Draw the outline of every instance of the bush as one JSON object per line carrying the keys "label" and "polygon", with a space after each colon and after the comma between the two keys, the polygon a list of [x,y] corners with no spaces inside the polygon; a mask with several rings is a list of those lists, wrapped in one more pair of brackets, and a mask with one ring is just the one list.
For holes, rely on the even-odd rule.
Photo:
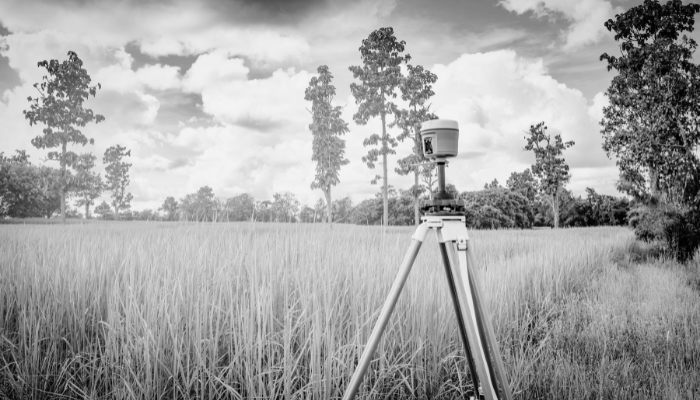
{"label": "bush", "polygon": [[665,204],[659,204],[650,206],[640,205],[631,210],[629,222],[634,229],[637,239],[647,242],[658,241],[662,243],[666,251],[672,254],[679,262],[684,262],[692,258],[696,250],[700,245],[700,211],[696,208],[687,208]]}

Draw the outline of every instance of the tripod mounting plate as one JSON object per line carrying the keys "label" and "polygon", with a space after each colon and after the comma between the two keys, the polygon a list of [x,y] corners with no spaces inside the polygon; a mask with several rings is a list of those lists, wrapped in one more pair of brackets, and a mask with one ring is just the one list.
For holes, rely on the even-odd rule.
{"label": "tripod mounting plate", "polygon": [[422,203],[420,209],[424,215],[450,215],[461,216],[465,214],[466,210],[464,201],[455,199],[431,199],[433,200],[428,200]]}
{"label": "tripod mounting plate", "polygon": [[466,220],[464,215],[426,215],[421,218],[428,228],[439,229],[438,240],[441,244],[447,241],[453,241],[458,242],[460,239],[469,241],[468,231],[465,228]]}

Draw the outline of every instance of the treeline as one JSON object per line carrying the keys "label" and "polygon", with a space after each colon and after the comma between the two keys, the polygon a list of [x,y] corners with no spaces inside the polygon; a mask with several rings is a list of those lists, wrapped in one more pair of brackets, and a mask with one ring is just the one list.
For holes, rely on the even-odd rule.
{"label": "treeline", "polygon": [[[97,158],[90,153],[75,155],[71,168],[60,169],[42,165],[33,165],[24,150],[17,150],[15,155],[7,157],[0,151],[0,218],[51,218],[61,212],[63,200],[74,200],[75,208],[71,208],[67,201],[63,214],[68,218],[90,218],[90,208],[105,191],[111,191],[111,207],[105,203],[100,206],[102,211],[112,208],[124,211],[112,215],[131,215],[128,210],[133,196],[125,190],[130,181],[128,173],[131,165],[121,160],[131,154],[124,147],[117,145],[106,149],[103,159],[106,174],[104,182],[101,175],[93,172]],[[79,211],[84,209],[84,214]]]}
{"label": "treeline", "polygon": [[[298,223],[321,223],[327,221],[327,205],[322,197],[313,205],[302,204],[292,192],[274,193],[272,200],[257,200],[250,194],[244,193],[225,199],[216,196],[211,187],[206,186],[179,199],[169,195],[157,210],[125,211],[120,212],[119,218],[123,220],[142,220],[224,222],[245,221]],[[474,229],[492,229],[546,227],[554,225],[552,208],[537,192],[533,184],[523,186],[523,180],[509,179],[507,187],[500,186],[495,180],[479,191],[458,192],[454,185],[448,183],[447,190],[466,200],[468,226]],[[575,195],[565,189],[560,197],[559,226],[578,227],[627,224],[627,214],[631,205],[627,199],[597,193],[594,189],[588,188],[585,197]],[[379,192],[374,197],[355,204],[349,196],[334,200],[330,206],[333,223],[367,225],[382,225],[383,209],[383,194]],[[414,225],[414,196],[411,191],[389,187],[389,226]],[[104,202],[96,207],[95,212],[100,218],[108,220],[114,219],[114,210]],[[513,173],[512,177],[530,175],[529,169],[521,173]],[[420,201],[428,200],[429,195],[421,195]]]}

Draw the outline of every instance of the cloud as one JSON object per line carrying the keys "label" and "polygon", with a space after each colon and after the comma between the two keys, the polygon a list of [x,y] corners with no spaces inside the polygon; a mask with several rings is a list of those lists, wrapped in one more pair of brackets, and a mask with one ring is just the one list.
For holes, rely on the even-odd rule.
{"label": "cloud", "polygon": [[154,65],[147,65],[137,70],[136,75],[141,84],[152,89],[159,90],[177,89],[180,85],[179,72],[180,68],[167,65],[156,64]]}
{"label": "cloud", "polygon": [[243,64],[243,60],[239,58],[231,58],[226,51],[213,51],[215,52],[200,55],[187,72],[183,80],[183,89],[188,92],[201,93],[206,89],[215,88],[220,85],[233,80],[245,80],[249,71]]}
{"label": "cloud", "polygon": [[[280,66],[287,61],[298,62],[305,60],[309,49],[308,43],[291,28],[278,27],[262,23],[253,16],[244,17],[249,8],[254,15],[260,7],[248,7],[235,2],[211,1],[207,4],[177,0],[150,2],[127,1],[121,2],[101,1],[81,2],[66,6],[64,2],[8,0],[0,3],[0,14],[10,31],[34,34],[40,32],[68,32],[82,43],[86,42],[112,48],[123,48],[127,43],[138,42],[143,53],[151,56],[178,55],[195,55],[218,49],[247,57],[263,66]],[[47,38],[47,41],[62,45],[76,42]]]}
{"label": "cloud", "polygon": [[589,109],[589,114],[594,121],[601,121],[603,118],[603,108],[609,106],[609,101],[606,95],[602,92],[599,92],[594,96],[592,104]]}
{"label": "cloud", "polygon": [[[432,70],[439,78],[434,87],[435,95],[432,100],[432,108],[441,118],[456,119],[460,125],[460,157],[453,161],[452,175],[459,169],[455,184],[461,190],[478,188],[495,178],[504,183],[512,171],[520,171],[534,163],[534,155],[524,150],[526,130],[531,126],[543,120],[549,128],[547,133],[551,135],[561,134],[564,141],[574,140],[576,145],[563,153],[572,170],[572,175],[583,169],[595,170],[613,165],[606,157],[601,147],[601,138],[596,120],[592,117],[591,110],[599,105],[599,97],[590,108],[581,92],[561,84],[548,74],[541,59],[532,60],[519,57],[514,51],[504,50],[485,53],[465,54],[448,65],[435,65]],[[570,187],[580,192],[585,188],[574,178]],[[600,188],[606,193],[614,191],[612,187]],[[477,157],[485,153],[487,157]]]}
{"label": "cloud", "polygon": [[183,167],[188,165],[192,165],[192,161],[188,159],[180,157],[173,160],[168,164],[168,168],[171,169],[175,169]]}
{"label": "cloud", "polygon": [[246,128],[252,128],[260,132],[267,132],[284,130],[287,136],[307,131],[308,115],[305,108],[309,106],[302,96],[312,76],[305,71],[296,72],[293,68],[285,70],[276,70],[269,79],[217,81],[216,74],[210,75],[212,81],[203,84],[202,94],[203,110],[225,125],[235,125]]}
{"label": "cloud", "polygon": [[619,7],[614,7],[608,0],[502,0],[498,3],[509,11],[521,14],[531,12],[538,17],[549,17],[562,16],[571,23],[568,29],[562,33],[565,42],[564,50],[574,50],[586,45],[598,42],[607,31],[603,24],[608,18],[612,18],[623,10]]}

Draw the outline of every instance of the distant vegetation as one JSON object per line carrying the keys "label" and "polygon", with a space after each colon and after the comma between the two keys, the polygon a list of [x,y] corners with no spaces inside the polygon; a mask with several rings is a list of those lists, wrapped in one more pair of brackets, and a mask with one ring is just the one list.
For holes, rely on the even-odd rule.
{"label": "distant vegetation", "polygon": [[[217,198],[210,186],[180,198],[168,197],[158,210],[131,211],[132,194],[128,192],[130,150],[113,144],[103,156],[106,183],[94,171],[96,156],[71,152],[66,146],[93,143],[82,131],[88,124],[101,122],[106,118],[83,107],[83,102],[102,88],[93,84],[78,55],[69,51],[67,61],[40,61],[38,65],[48,74],[35,86],[41,97],[29,97],[30,109],[23,112],[30,125],[44,125],[43,133],[30,141],[35,147],[49,150],[47,159],[59,161],[59,169],[32,165],[23,150],[9,157],[0,152],[0,218],[53,217],[59,210],[62,218],[91,218],[90,209],[103,192],[109,192],[113,201],[96,205],[93,212],[102,219],[192,221],[336,222],[369,225],[402,225],[419,224],[419,204],[430,197],[435,185],[435,168],[423,159],[418,136],[421,122],[439,117],[430,110],[431,87],[439,78],[420,65],[411,65],[405,41],[398,40],[390,26],[372,31],[359,47],[361,65],[348,67],[357,81],[349,86],[359,110],[352,116],[355,123],[363,126],[378,117],[382,132],[363,139],[363,145],[370,148],[361,161],[372,170],[381,162],[383,172],[371,178],[371,184],[382,183],[379,195],[355,204],[350,197],[332,200],[331,188],[339,184],[339,169],[352,161],[345,158],[345,138],[350,126],[341,118],[342,106],[332,104],[335,91],[328,66],[319,66],[303,96],[311,105],[312,160],[316,162],[316,174],[310,188],[322,190],[324,197],[313,205],[301,205],[293,193],[275,193],[272,199],[254,199],[246,193],[227,199]],[[527,228],[543,226],[564,227],[631,224],[640,240],[660,243],[682,261],[688,260],[700,244],[700,160],[697,149],[700,142],[700,68],[692,59],[698,44],[683,33],[692,31],[699,5],[648,0],[604,23],[620,44],[621,55],[600,55],[608,70],[616,73],[605,93],[609,101],[600,124],[604,151],[615,158],[621,174],[616,188],[628,197],[622,198],[598,194],[594,188],[587,188],[585,197],[575,196],[565,188],[571,177],[563,153],[575,143],[547,135],[544,121],[530,126],[522,149],[534,152],[536,163],[523,172],[513,172],[504,188],[494,181],[480,191],[454,192],[467,201],[467,213],[471,228]],[[388,184],[388,155],[394,155],[399,141],[412,140],[412,151],[399,157],[395,171],[401,175],[414,175],[413,186],[397,189]],[[84,208],[84,214],[66,204],[66,198],[75,200],[76,207]],[[394,101],[400,95],[406,109]],[[401,130],[398,136],[392,136],[391,128]]]}

